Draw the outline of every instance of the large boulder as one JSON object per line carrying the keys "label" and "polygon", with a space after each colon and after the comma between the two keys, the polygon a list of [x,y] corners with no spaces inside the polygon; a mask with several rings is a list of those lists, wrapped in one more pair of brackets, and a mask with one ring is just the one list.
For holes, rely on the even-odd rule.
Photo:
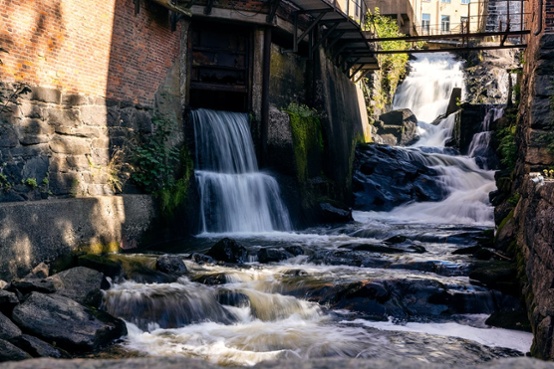
{"label": "large boulder", "polygon": [[88,305],[96,307],[100,305],[102,297],[101,287],[108,287],[103,274],[95,270],[85,267],[79,266],[56,274],[49,278],[56,288],[58,294],[68,297],[84,305]]}
{"label": "large boulder", "polygon": [[[398,206],[409,202],[442,201],[448,194],[440,182],[439,174],[434,168],[425,165],[425,154],[411,151],[401,148],[375,144],[363,144],[356,147],[353,178],[353,185],[355,209],[370,211],[388,211]],[[417,155],[421,155],[421,160],[415,160]]]}
{"label": "large boulder", "polygon": [[382,138],[384,143],[392,145],[399,145],[403,146],[411,144],[417,140],[417,119],[413,112],[409,109],[405,108],[396,110],[380,115],[378,120],[374,126],[376,127],[377,133]]}
{"label": "large boulder", "polygon": [[232,239],[228,238],[223,238],[210,248],[206,254],[211,257],[218,261],[240,264],[244,263],[248,261],[248,253],[247,249],[236,241]]}
{"label": "large boulder", "polygon": [[183,261],[182,257],[177,256],[173,255],[164,255],[159,257],[156,261],[156,269],[161,272],[176,276],[181,276],[186,274],[187,270],[186,266]]}
{"label": "large boulder", "polygon": [[64,296],[55,294],[49,295],[36,292],[32,292],[28,298],[21,304],[15,307],[12,318],[21,328],[30,333],[49,342],[56,342],[56,345],[69,351],[91,351],[109,343],[125,334],[126,330],[124,322],[100,311],[94,311]]}

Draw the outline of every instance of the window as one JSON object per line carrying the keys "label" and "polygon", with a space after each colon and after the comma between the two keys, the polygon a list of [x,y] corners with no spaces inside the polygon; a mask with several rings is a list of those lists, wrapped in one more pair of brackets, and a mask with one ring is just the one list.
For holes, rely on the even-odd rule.
{"label": "window", "polygon": [[422,23],[421,28],[422,26],[422,31],[424,34],[428,34],[430,31],[430,23],[431,15],[428,13],[423,13],[422,16]]}
{"label": "window", "polygon": [[451,0],[441,0],[441,3],[451,3]]}
{"label": "window", "polygon": [[450,16],[448,15],[441,15],[441,31],[444,32],[449,32],[450,30]]}
{"label": "window", "polygon": [[470,0],[461,0],[461,4],[465,5],[470,4]]}

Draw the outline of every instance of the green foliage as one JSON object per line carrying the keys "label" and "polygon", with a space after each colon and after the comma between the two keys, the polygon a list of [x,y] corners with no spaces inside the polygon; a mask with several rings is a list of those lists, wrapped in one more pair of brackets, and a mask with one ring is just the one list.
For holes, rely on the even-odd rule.
{"label": "green foliage", "polygon": [[516,128],[515,123],[509,126],[500,130],[496,132],[497,139],[499,143],[498,149],[498,153],[500,157],[501,164],[507,168],[514,169],[517,158],[517,149],[515,139]]}
{"label": "green foliage", "polygon": [[543,173],[545,178],[554,179],[554,169],[550,168],[551,169],[543,169]]}
{"label": "green foliage", "polygon": [[170,139],[176,127],[176,123],[154,117],[153,122],[153,133],[143,138],[131,148],[130,160],[132,168],[131,179],[137,186],[145,192],[151,194],[159,199],[163,214],[172,215],[176,208],[186,200],[190,181],[193,171],[193,161],[187,148],[182,145],[174,145],[170,143]]}
{"label": "green foliage", "polygon": [[294,151],[297,173],[299,181],[305,182],[309,176],[309,169],[308,165],[310,156],[315,155],[320,155],[323,151],[323,139],[320,121],[316,110],[302,104],[290,103],[288,107],[283,110],[289,114],[294,145]]}
{"label": "green foliage", "polygon": [[[398,85],[406,76],[408,59],[408,53],[401,53],[399,54],[379,54],[377,57],[380,67],[378,72],[381,83],[381,93],[374,97],[375,102],[378,108],[383,109],[388,105],[392,104],[392,99]],[[396,20],[380,14],[379,8],[375,8],[374,13],[369,10],[367,14],[365,28],[371,31],[379,38],[389,38],[406,36],[399,31]],[[384,51],[408,49],[410,45],[405,41],[399,39],[394,41],[385,41],[378,44],[379,48]]]}
{"label": "green foliage", "polygon": [[22,179],[22,183],[28,186],[32,189],[36,189],[39,186],[36,178],[29,177],[29,178]]}

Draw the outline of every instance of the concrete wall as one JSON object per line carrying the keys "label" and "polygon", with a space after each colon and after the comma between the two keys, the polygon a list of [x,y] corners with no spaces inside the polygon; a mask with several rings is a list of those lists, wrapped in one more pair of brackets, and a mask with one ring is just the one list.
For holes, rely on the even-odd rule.
{"label": "concrete wall", "polygon": [[44,261],[49,262],[80,247],[94,248],[115,251],[119,248],[127,249],[135,247],[146,230],[155,214],[152,198],[146,195],[126,195],[124,196],[107,196],[72,199],[65,199],[19,203],[0,204],[0,279],[9,280],[16,276],[22,276],[39,263]]}

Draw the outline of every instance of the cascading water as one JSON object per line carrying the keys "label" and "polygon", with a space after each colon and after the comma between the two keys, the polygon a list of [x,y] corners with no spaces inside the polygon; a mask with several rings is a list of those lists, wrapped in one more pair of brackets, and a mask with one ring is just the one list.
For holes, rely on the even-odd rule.
{"label": "cascading water", "polygon": [[[410,108],[418,118],[420,138],[412,147],[398,149],[407,151],[412,159],[434,169],[438,174],[438,180],[443,189],[448,195],[443,201],[407,203],[379,216],[398,221],[407,221],[439,223],[493,225],[493,212],[488,200],[488,193],[495,189],[494,172],[479,168],[474,158],[457,155],[445,147],[452,134],[455,121],[455,114],[439,119],[441,115],[445,114],[452,89],[459,86],[464,96],[464,85],[462,61],[456,59],[450,54],[442,54],[421,55],[410,62],[410,73],[400,86],[394,100],[394,108]],[[362,218],[366,218],[367,214],[358,214]]]}
{"label": "cascading water", "polygon": [[197,167],[195,174],[201,199],[200,210],[203,232],[223,233],[228,232],[267,232],[276,230],[287,231],[291,229],[288,212],[280,197],[279,187],[275,179],[267,174],[259,172],[248,123],[248,114],[199,109],[191,112],[195,132],[196,158]]}
{"label": "cascading water", "polygon": [[[520,355],[530,349],[531,333],[492,328],[485,324],[486,316],[500,309],[518,309],[519,299],[471,282],[467,274],[476,267],[475,260],[464,250],[478,246],[484,231],[491,228],[492,210],[487,201],[487,193],[494,188],[492,172],[480,169],[472,157],[456,155],[444,145],[452,122],[449,117],[436,126],[430,125],[423,129],[422,140],[413,147],[386,148],[402,152],[399,166],[413,168],[406,176],[410,192],[426,192],[427,177],[415,187],[413,176],[427,166],[440,183],[442,200],[406,204],[388,212],[356,211],[354,223],[329,227],[318,227],[301,233],[265,231],[291,228],[284,207],[274,197],[278,194],[270,177],[258,172],[250,142],[245,115],[200,110],[193,112],[197,139],[197,179],[202,197],[203,236],[187,243],[183,250],[197,252],[177,255],[186,265],[188,272],[164,283],[145,284],[134,281],[120,281],[105,293],[103,307],[109,312],[126,320],[129,333],[122,346],[140,355],[178,355],[203,359],[222,365],[253,365],[263,360],[331,357],[412,359],[434,363],[455,362],[469,366],[496,358]],[[452,86],[464,85],[458,77],[458,67],[452,56],[424,58],[412,62],[412,72],[401,88],[418,99],[427,94],[445,100]],[[221,236],[210,232],[229,232],[249,252],[244,264],[217,263],[204,254]],[[444,111],[447,102],[436,103],[428,99],[434,110],[421,109],[420,119],[432,120]],[[430,81],[429,75],[411,78],[421,72],[423,64],[431,75],[438,75],[438,65],[445,68],[441,78],[449,87]],[[432,92],[421,93],[415,88],[429,85],[442,94],[438,97]],[[406,103],[416,111],[419,103],[402,96]],[[156,256],[140,255],[141,259],[150,258],[145,264],[154,266]],[[384,171],[385,178],[405,175],[391,171]],[[386,191],[394,193],[395,187],[377,183]],[[361,172],[372,173],[375,169],[365,168]]]}

